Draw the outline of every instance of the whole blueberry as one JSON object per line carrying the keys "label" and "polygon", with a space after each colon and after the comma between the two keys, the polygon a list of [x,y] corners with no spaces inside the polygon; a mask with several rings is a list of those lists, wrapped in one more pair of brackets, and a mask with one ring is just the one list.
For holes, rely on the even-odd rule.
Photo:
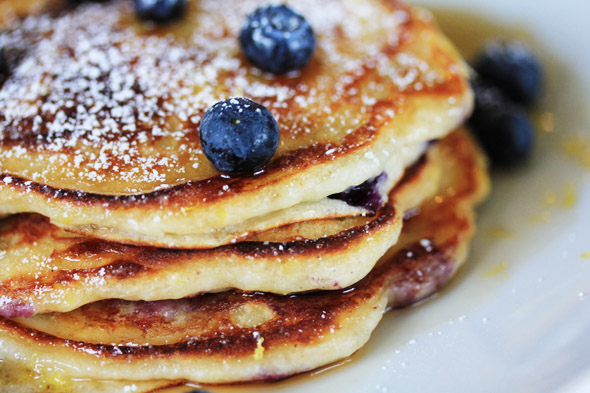
{"label": "whole blueberry", "polygon": [[473,132],[490,158],[493,164],[503,167],[512,167],[526,161],[532,152],[534,141],[534,128],[523,108],[509,100],[500,89],[476,78],[472,82],[476,98],[475,108],[469,123]]}
{"label": "whole blueberry", "polygon": [[539,61],[531,49],[525,44],[519,41],[508,41],[494,40],[488,42],[482,51],[476,58],[474,62],[474,68],[481,77],[502,89],[504,93],[516,102],[528,106],[535,103],[541,94],[543,75],[542,68]]}
{"label": "whole blueberry", "polygon": [[203,151],[211,163],[221,172],[231,174],[246,174],[255,172],[263,168],[270,160],[276,151],[279,140],[279,127],[271,113],[263,106],[249,99],[243,98],[231,98],[217,103],[207,110],[201,121],[200,130],[200,139]]}
{"label": "whole blueberry", "polygon": [[247,59],[257,67],[264,71],[276,74],[281,74],[300,69],[309,63],[315,50],[316,40],[313,29],[303,16],[284,5],[269,5],[258,8],[248,16],[240,34],[239,39],[242,50]]}
{"label": "whole blueberry", "polygon": [[186,0],[134,0],[135,8],[137,15],[144,20],[156,22],[166,22],[180,18],[186,8]]}

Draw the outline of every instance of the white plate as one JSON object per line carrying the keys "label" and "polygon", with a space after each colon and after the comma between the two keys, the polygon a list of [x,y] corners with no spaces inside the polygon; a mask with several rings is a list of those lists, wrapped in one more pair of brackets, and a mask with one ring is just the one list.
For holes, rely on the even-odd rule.
{"label": "white plate", "polygon": [[434,298],[416,307],[386,314],[367,345],[345,365],[317,375],[307,375],[274,384],[234,388],[212,388],[216,392],[366,392],[586,392],[590,392],[590,258],[581,256],[590,251],[590,164],[584,166],[580,157],[565,153],[564,144],[572,143],[573,135],[580,134],[587,145],[586,161],[590,158],[590,5],[586,0],[537,1],[533,0],[419,0],[432,9],[441,26],[468,56],[488,36],[524,37],[540,54],[547,72],[546,95],[535,118],[539,128],[538,143],[533,161],[525,168],[511,173],[493,174],[493,193],[479,211],[478,231],[468,263],[450,287]]}

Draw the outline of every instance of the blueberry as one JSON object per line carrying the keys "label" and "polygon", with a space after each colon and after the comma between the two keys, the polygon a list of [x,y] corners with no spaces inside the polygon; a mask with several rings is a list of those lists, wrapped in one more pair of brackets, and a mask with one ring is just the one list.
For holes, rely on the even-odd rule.
{"label": "blueberry", "polygon": [[241,48],[247,59],[257,67],[264,71],[276,74],[281,74],[301,69],[309,63],[315,50],[316,42],[314,31],[304,17],[285,5],[269,5],[258,8],[248,16],[239,36]]}
{"label": "blueberry", "polygon": [[494,40],[488,42],[474,62],[474,68],[482,78],[489,81],[503,90],[506,95],[516,102],[528,106],[534,104],[539,98],[542,87],[543,72],[539,61],[529,47],[520,41],[506,41]]}
{"label": "blueberry", "polygon": [[363,207],[374,213],[380,208],[383,203],[383,200],[378,188],[382,182],[386,180],[387,176],[385,172],[378,176],[367,180],[359,185],[350,187],[346,190],[340,193],[330,195],[329,198],[341,200],[352,206]]}
{"label": "blueberry", "polygon": [[263,106],[249,99],[243,98],[231,98],[214,104],[203,116],[200,127],[200,140],[204,153],[211,163],[221,172],[232,174],[244,174],[256,172],[264,167],[270,160],[276,151],[279,140],[279,127],[271,113]]}
{"label": "blueberry", "polygon": [[523,108],[509,100],[500,89],[475,77],[472,82],[476,98],[475,110],[469,121],[472,130],[491,160],[493,164],[504,167],[512,167],[525,161],[531,154],[534,143],[534,129]]}
{"label": "blueberry", "polygon": [[157,22],[167,22],[181,17],[186,7],[186,0],[134,0],[135,8],[137,14],[140,19]]}
{"label": "blueberry", "polygon": [[193,390],[189,391],[191,392],[186,392],[189,393],[209,393],[208,391],[200,389],[197,389]]}

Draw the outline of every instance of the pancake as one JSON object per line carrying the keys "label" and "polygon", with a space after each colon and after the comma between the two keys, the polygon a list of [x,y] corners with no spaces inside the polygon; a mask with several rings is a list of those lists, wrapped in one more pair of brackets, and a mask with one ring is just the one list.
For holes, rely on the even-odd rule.
{"label": "pancake", "polygon": [[414,208],[436,191],[440,175],[438,147],[433,147],[426,156],[410,168],[391,193],[387,203],[372,216],[341,219],[327,219],[295,224],[259,234],[250,241],[210,249],[185,251],[123,245],[69,233],[49,223],[48,218],[33,214],[14,215],[0,221],[0,248],[4,269],[0,270],[0,315],[7,317],[25,316],[54,311],[66,312],[91,302],[111,298],[134,300],[176,299],[201,293],[235,289],[285,294],[304,291],[342,289],[362,279],[373,267],[379,258],[397,241],[405,212]]}
{"label": "pancake", "polygon": [[[191,0],[187,14],[180,22],[154,28],[138,22],[129,0],[86,5],[52,16],[31,17],[0,34],[0,42],[13,70],[0,90],[0,214],[34,212],[49,217],[54,224],[89,235],[120,242],[153,245],[154,239],[182,237],[189,236],[184,247],[217,246],[236,239],[229,235],[212,244],[199,244],[199,236],[305,203],[315,202],[382,174],[389,160],[402,154],[402,149],[444,136],[464,119],[472,107],[472,95],[466,79],[466,68],[458,53],[434,25],[429,14],[392,0],[286,1],[309,19],[317,34],[318,49],[310,64],[300,72],[284,76],[269,76],[250,66],[240,53],[236,37],[245,16],[265,1]],[[261,173],[228,177],[217,172],[201,152],[198,135],[201,115],[214,103],[231,96],[247,96],[267,106],[279,123],[281,136],[277,153]],[[282,225],[297,221],[300,209],[283,213]],[[334,215],[322,205],[314,219]],[[397,172],[404,172],[400,161]]]}
{"label": "pancake", "polygon": [[0,28],[4,28],[18,22],[18,20],[32,15],[36,15],[48,12],[58,7],[63,6],[63,3],[58,0],[2,0],[0,3]]}
{"label": "pancake", "polygon": [[[205,232],[183,235],[168,233],[162,233],[157,236],[150,236],[134,233],[119,231],[115,229],[96,226],[64,226],[63,228],[71,232],[88,235],[97,238],[114,241],[124,238],[124,242],[128,244],[163,247],[181,249],[210,248],[244,241],[261,237],[260,233],[265,233],[271,230],[300,223],[310,228],[329,219],[341,219],[371,215],[375,213],[372,208],[361,205],[355,206],[333,196],[328,196],[317,201],[303,202],[289,208],[270,213],[219,229],[211,229]],[[415,162],[426,149],[426,143],[421,143],[414,146],[407,147],[388,161],[384,171],[377,177],[385,179],[379,182],[378,189],[381,203],[385,203],[388,199],[389,192],[402,176],[405,168]],[[321,225],[317,230],[323,230]]]}
{"label": "pancake", "polygon": [[[164,380],[158,381],[119,381],[97,380],[77,380],[73,383],[70,378],[63,379],[59,373],[55,374],[50,370],[44,369],[42,373],[37,373],[31,369],[13,368],[12,362],[4,362],[0,370],[0,380],[2,383],[0,386],[0,393],[31,393],[48,392],[71,393],[147,393],[168,391],[172,388],[179,386],[179,384],[174,382]],[[5,376],[10,376],[9,381]],[[188,390],[184,388],[184,393]]]}
{"label": "pancake", "polygon": [[443,139],[440,150],[444,181],[435,196],[424,203],[406,223],[400,240],[363,280],[346,290],[316,292],[289,296],[231,291],[182,299],[153,302],[132,302],[120,300],[107,300],[90,304],[68,313],[51,313],[28,318],[0,319],[1,357],[10,362],[39,370],[50,368],[65,378],[79,378],[146,381],[156,379],[213,383],[277,379],[316,368],[350,355],[364,344],[388,307],[407,306],[432,294],[449,281],[466,258],[469,242],[474,232],[474,207],[487,193],[488,183],[483,156],[466,132],[459,131]]}

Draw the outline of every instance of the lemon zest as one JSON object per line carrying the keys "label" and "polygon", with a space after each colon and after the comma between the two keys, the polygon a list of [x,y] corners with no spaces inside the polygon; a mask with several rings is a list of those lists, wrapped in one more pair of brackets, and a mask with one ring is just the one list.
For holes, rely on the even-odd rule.
{"label": "lemon zest", "polygon": [[264,341],[264,339],[263,337],[259,337],[257,340],[257,347],[254,352],[254,354],[253,356],[255,360],[260,360],[264,357],[263,356],[265,349],[262,345]]}
{"label": "lemon zest", "polygon": [[565,185],[564,193],[564,197],[562,201],[562,206],[566,208],[572,208],[570,207],[576,206],[575,205],[577,201],[577,195],[575,186],[573,183],[569,183]]}
{"label": "lemon zest", "polygon": [[512,237],[515,236],[515,233],[509,230],[502,226],[499,226],[492,228],[488,231],[488,235],[492,238],[497,239],[507,239]]}
{"label": "lemon zest", "polygon": [[502,262],[498,264],[498,265],[484,273],[484,276],[488,277],[492,277],[500,275],[502,275],[509,276],[506,272],[507,267],[507,263],[506,262]]}

